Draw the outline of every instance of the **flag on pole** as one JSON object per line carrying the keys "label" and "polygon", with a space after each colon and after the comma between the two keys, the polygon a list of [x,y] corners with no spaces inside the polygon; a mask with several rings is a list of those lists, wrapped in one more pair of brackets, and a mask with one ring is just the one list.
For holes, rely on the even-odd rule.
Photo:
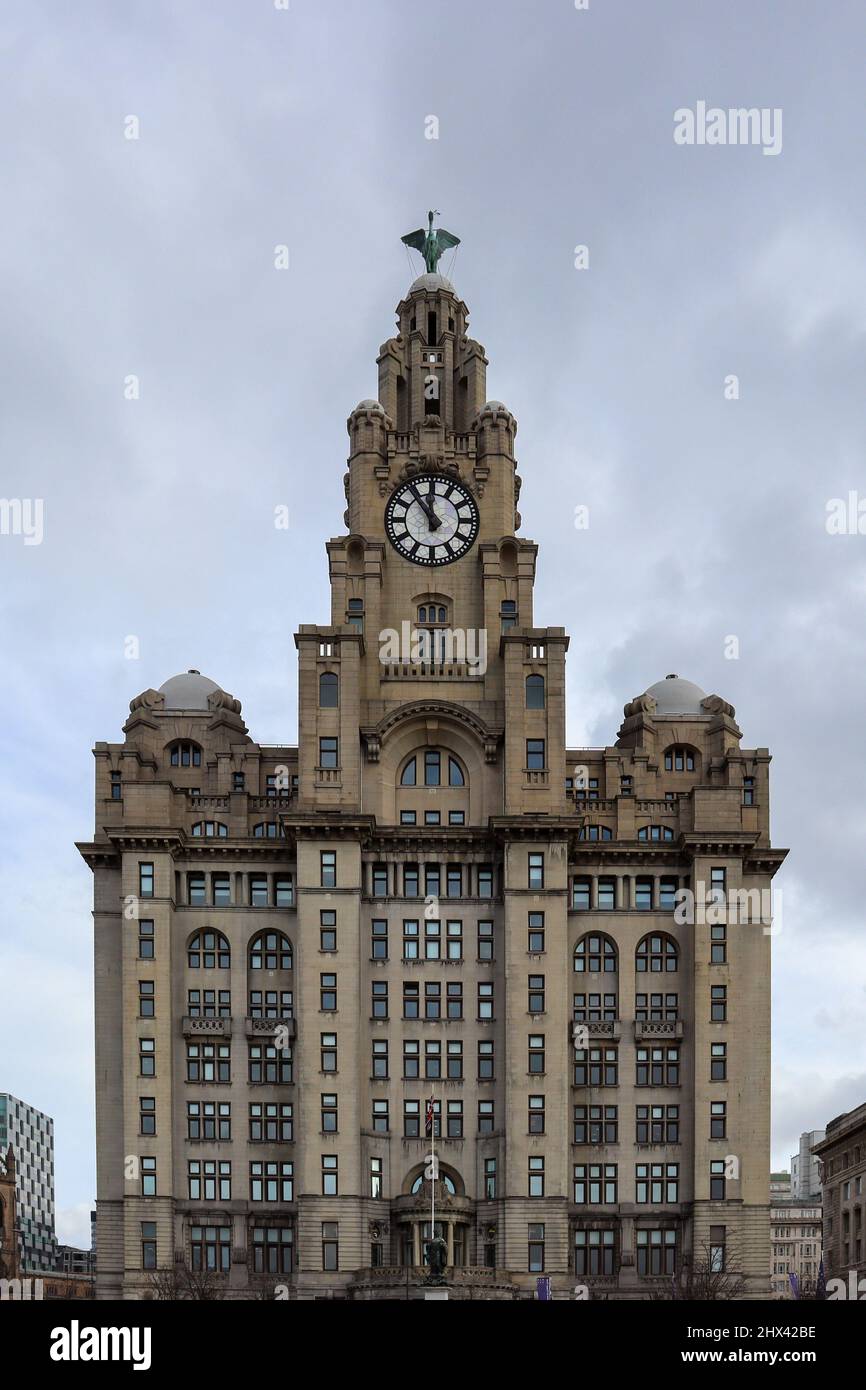
{"label": "flag on pole", "polygon": [[794,1272],[789,1272],[789,1281],[794,1299],[799,1299],[800,1295],[798,1275]]}
{"label": "flag on pole", "polygon": [[434,1113],[434,1099],[432,1095],[427,1104],[425,1119],[425,1135],[433,1135]]}
{"label": "flag on pole", "polygon": [[816,1299],[821,1300],[826,1299],[826,1278],[823,1258],[821,1258],[818,1275],[816,1289]]}

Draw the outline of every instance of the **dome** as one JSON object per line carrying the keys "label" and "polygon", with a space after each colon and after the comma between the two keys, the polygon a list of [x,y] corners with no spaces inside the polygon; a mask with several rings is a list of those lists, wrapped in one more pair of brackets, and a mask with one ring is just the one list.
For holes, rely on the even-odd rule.
{"label": "dome", "polygon": [[496,400],[489,400],[481,407],[478,413],[480,415],[486,412],[494,413],[498,411],[504,411],[510,414],[509,408],[503,402]]}
{"label": "dome", "polygon": [[358,403],[352,412],[352,414],[362,411],[370,411],[384,415],[384,408],[378,400],[366,399]]}
{"label": "dome", "polygon": [[673,674],[649,687],[645,693],[656,701],[656,714],[661,716],[670,715],[688,715],[706,718],[708,713],[702,706],[702,701],[707,698],[706,693],[693,682]]}
{"label": "dome", "polygon": [[438,273],[427,272],[416,279],[410,287],[409,293],[420,291],[446,291],[450,293],[455,293],[453,284],[446,278]]}
{"label": "dome", "polygon": [[193,669],[168,679],[158,690],[164,696],[164,710],[181,710],[208,711],[208,697],[221,689],[215,682],[204,676],[197,670]]}

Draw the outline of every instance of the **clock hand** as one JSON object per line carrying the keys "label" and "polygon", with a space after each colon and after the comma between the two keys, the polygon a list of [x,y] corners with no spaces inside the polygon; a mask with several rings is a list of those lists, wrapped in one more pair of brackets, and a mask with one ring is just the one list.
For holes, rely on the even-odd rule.
{"label": "clock hand", "polygon": [[422,496],[413,484],[410,489],[419,504],[426,515],[431,529],[435,531],[441,524],[441,520],[437,515],[428,501]]}

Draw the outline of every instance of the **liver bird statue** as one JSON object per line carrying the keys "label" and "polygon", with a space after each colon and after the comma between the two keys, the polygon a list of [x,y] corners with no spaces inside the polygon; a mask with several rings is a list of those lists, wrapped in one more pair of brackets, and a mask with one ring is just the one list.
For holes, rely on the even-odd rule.
{"label": "liver bird statue", "polygon": [[433,217],[439,214],[437,210],[430,210],[428,214],[428,230],[419,229],[400,238],[404,244],[418,250],[424,259],[427,272],[436,273],[438,261],[446,250],[459,244],[461,239],[441,227],[433,231]]}

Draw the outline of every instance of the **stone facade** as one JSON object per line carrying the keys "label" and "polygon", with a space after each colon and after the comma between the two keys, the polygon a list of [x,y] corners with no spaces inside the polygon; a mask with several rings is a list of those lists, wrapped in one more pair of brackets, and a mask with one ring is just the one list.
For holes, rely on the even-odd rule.
{"label": "stone facade", "polygon": [[[249,736],[239,702],[193,671],[133,700],[122,742],[96,744],[96,834],[80,850],[94,871],[98,1165],[98,1296],[137,1298],[211,1262],[235,1297],[365,1298],[420,1298],[431,1196],[447,1251],[450,1297],[531,1298],[543,1272],[555,1296],[648,1297],[712,1260],[743,1272],[750,1296],[768,1295],[769,1204],[770,930],[754,913],[785,853],[769,846],[769,750],[744,749],[731,705],[673,676],[627,704],[620,732],[605,749],[566,748],[564,628],[536,626],[532,607],[537,545],[519,535],[514,416],[486,394],[486,352],[467,335],[467,308],[446,279],[425,274],[398,305],[398,332],[379,352],[379,395],[350,414],[345,533],[327,542],[332,601],[329,623],[299,628],[299,746],[261,746]],[[749,896],[750,921],[730,923],[731,890]],[[424,1133],[431,1096],[437,1137]],[[431,1136],[440,1173],[431,1192]]]}
{"label": "stone facade", "polygon": [[849,1280],[852,1273],[858,1281],[866,1276],[866,1103],[831,1120],[826,1127],[825,1137],[814,1145],[813,1151],[820,1161],[822,1170],[824,1264],[826,1280],[836,1279]]}
{"label": "stone facade", "polygon": [[771,1257],[771,1285],[773,1297],[790,1299],[793,1295],[789,1275],[796,1275],[800,1296],[814,1296],[818,1281],[822,1244],[822,1217],[820,1193],[809,1200],[772,1195],[770,1215]]}

